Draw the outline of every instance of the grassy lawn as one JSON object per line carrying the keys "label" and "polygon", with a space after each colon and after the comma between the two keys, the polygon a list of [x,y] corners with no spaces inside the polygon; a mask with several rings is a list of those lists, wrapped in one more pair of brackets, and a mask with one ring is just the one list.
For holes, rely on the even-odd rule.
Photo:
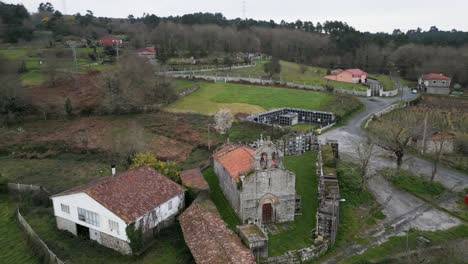
{"label": "grassy lawn", "polygon": [[360,232],[373,225],[378,221],[385,218],[373,196],[369,191],[360,189],[361,178],[358,167],[354,164],[340,161],[338,162],[337,173],[339,181],[340,193],[341,198],[345,199],[347,201],[340,203],[340,220],[336,247],[345,246],[348,242],[361,241]]}
{"label": "grassy lawn", "polygon": [[185,244],[181,230],[178,223],[158,234],[153,244],[141,256],[135,257],[124,256],[110,249],[104,247],[93,241],[81,239],[70,234],[56,229],[55,219],[51,208],[34,207],[36,208],[25,208],[22,213],[31,226],[52,251],[58,255],[60,259],[68,263],[84,263],[88,264],[101,263],[159,263],[163,264],[168,263],[194,263],[189,250]]}
{"label": "grassy lawn", "polygon": [[[305,72],[302,72],[300,64],[293,63],[291,62],[281,61],[281,72],[277,78],[284,81],[293,82],[300,84],[323,86],[327,85],[336,88],[340,88],[352,90],[366,91],[367,87],[363,85],[339,82],[328,80],[323,78],[328,71],[324,68],[307,66]],[[228,70],[197,73],[199,75],[216,74],[220,76],[236,76],[256,78],[260,78],[266,75],[264,71],[264,65],[267,61],[259,61],[255,67]]]}
{"label": "grassy lawn", "polygon": [[396,86],[392,79],[389,76],[380,74],[369,74],[369,78],[378,80],[380,82],[384,89],[384,91],[392,91],[396,89]]}
{"label": "grassy lawn", "polygon": [[294,222],[283,224],[288,230],[278,234],[269,236],[269,256],[276,256],[281,255],[290,250],[298,249],[310,246],[312,243],[312,231],[315,227],[316,223],[316,214],[318,203],[317,178],[315,174],[316,164],[316,152],[309,152],[302,156],[290,156],[285,158],[285,167],[296,174],[296,193],[301,196],[302,202],[302,215],[296,217]]}
{"label": "grassy lawn", "polygon": [[[399,262],[385,261],[390,257],[406,251],[408,246],[409,250],[414,250],[419,248],[417,238],[422,236],[431,240],[431,245],[443,245],[454,240],[461,238],[468,238],[468,225],[463,225],[456,227],[444,231],[426,232],[414,230],[411,230],[408,236],[408,243],[406,236],[400,236],[392,237],[386,242],[381,245],[372,248],[360,255],[356,255],[344,261],[343,263],[351,264],[368,263],[397,263]],[[449,256],[445,255],[438,258],[438,261],[433,259],[430,263],[467,263],[455,256]],[[430,262],[421,261],[420,263],[428,263]],[[426,254],[423,258],[427,258]]]}
{"label": "grassy lawn", "polygon": [[34,255],[31,251],[31,249],[27,243],[24,235],[16,222],[15,211],[16,213],[16,206],[7,194],[0,194],[0,263],[22,263],[26,264],[41,263]]}
{"label": "grassy lawn", "polygon": [[16,159],[6,156],[0,158],[0,173],[10,182],[17,182],[25,184],[33,184],[43,186],[53,193],[61,191],[82,184],[86,183],[96,178],[110,175],[110,165],[106,163],[102,163],[94,160],[93,156],[87,157],[83,155],[73,155],[69,154],[60,156],[52,159]]}
{"label": "grassy lawn", "polygon": [[446,190],[444,186],[439,182],[431,181],[425,178],[413,175],[409,172],[404,170],[399,171],[391,169],[387,169],[383,171],[383,174],[387,180],[397,187],[406,191],[413,194],[427,196],[436,197],[442,194]]}
{"label": "grassy lawn", "polygon": [[212,115],[222,108],[229,108],[234,114],[239,113],[255,113],[276,108],[285,107],[295,107],[313,110],[332,111],[338,116],[345,116],[349,113],[359,109],[361,105],[358,99],[351,96],[338,95],[334,95],[322,92],[309,91],[290,89],[258,86],[226,83],[217,83],[199,82],[201,87],[198,91],[180,99],[165,108],[167,110],[173,112],[193,112],[208,115]]}
{"label": "grassy lawn", "polygon": [[231,230],[235,231],[236,225],[240,225],[241,222],[236,213],[232,208],[220,188],[218,179],[214,172],[213,167],[210,167],[203,172],[204,177],[208,183],[210,188],[210,194],[211,198],[215,204],[222,218],[227,225]]}

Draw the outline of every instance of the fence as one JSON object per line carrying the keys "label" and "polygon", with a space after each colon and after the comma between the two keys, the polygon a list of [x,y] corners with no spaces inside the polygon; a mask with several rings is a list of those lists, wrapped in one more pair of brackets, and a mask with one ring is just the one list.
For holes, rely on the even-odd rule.
{"label": "fence", "polygon": [[230,67],[209,67],[198,69],[185,69],[178,71],[168,71],[162,72],[160,73],[168,74],[172,74],[195,73],[203,72],[228,70],[235,69],[240,69],[244,68],[255,67],[256,66],[256,62],[249,64],[240,64],[234,65]]}
{"label": "fence", "polygon": [[17,211],[17,218],[19,223],[21,227],[28,237],[31,244],[34,249],[39,255],[39,256],[43,258],[43,263],[56,264],[64,264],[64,262],[59,259],[48,247],[40,238],[31,227],[20,213],[19,208]]}
{"label": "fence", "polygon": [[25,192],[29,192],[40,191],[50,194],[50,192],[45,188],[44,187],[30,184],[11,183],[10,183],[9,184],[8,182],[7,187],[9,191]]}
{"label": "fence", "polygon": [[[219,82],[223,82],[244,83],[262,85],[281,86],[289,88],[308,90],[317,91],[327,91],[327,88],[320,86],[316,86],[304,84],[300,84],[292,82],[277,81],[271,80],[266,80],[257,78],[237,77],[220,76],[200,75],[184,74],[180,73],[174,74],[172,75],[177,78],[194,79],[198,79],[208,81]],[[362,91],[354,90],[339,88],[334,88],[332,92],[336,93],[346,94],[366,97],[370,96],[368,91]]]}

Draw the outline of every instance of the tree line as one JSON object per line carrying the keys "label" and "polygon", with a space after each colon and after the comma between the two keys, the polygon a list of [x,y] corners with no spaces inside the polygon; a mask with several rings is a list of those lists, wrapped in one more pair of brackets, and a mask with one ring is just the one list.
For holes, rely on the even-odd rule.
{"label": "tree line", "polygon": [[468,78],[464,73],[468,67],[468,32],[454,31],[441,31],[435,25],[425,32],[420,28],[403,32],[397,28],[391,33],[377,33],[361,32],[344,22],[338,21],[313,22],[309,21],[281,22],[246,19],[228,19],[220,13],[198,13],[179,16],[159,17],[153,14],[145,14],[140,17],[130,16],[121,19],[101,17],[95,17],[92,11],[88,10],[86,14],[64,15],[49,3],[41,3],[37,11],[30,15],[22,5],[7,4],[0,2],[0,35],[5,43],[32,39],[33,32],[50,32],[49,40],[51,44],[73,38],[86,39],[91,46],[99,37],[110,34],[126,36],[132,47],[139,48],[150,45],[156,45],[164,58],[175,56],[188,55],[201,58],[212,52],[224,52],[229,53],[244,52],[269,54],[280,59],[329,68],[345,68],[358,67],[373,73],[398,74],[407,79],[416,80],[420,74],[428,72],[440,72],[454,77],[454,83],[468,85]]}

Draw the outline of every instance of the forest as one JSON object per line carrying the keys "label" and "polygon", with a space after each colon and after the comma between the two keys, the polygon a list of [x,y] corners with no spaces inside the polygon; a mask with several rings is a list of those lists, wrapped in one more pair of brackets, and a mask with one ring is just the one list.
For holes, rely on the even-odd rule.
{"label": "forest", "polygon": [[86,39],[91,47],[100,36],[111,35],[125,36],[131,47],[138,48],[150,45],[157,45],[160,55],[168,57],[185,56],[203,57],[212,52],[224,52],[228,53],[243,52],[268,54],[284,60],[333,69],[359,67],[373,73],[399,75],[406,79],[415,80],[424,72],[440,72],[453,77],[453,82],[464,86],[468,85],[468,77],[465,73],[468,68],[468,33],[456,30],[441,31],[435,25],[426,31],[420,28],[403,32],[397,28],[391,33],[378,33],[360,32],[345,22],[337,21],[314,22],[298,20],[294,22],[259,21],[251,19],[228,19],[220,13],[198,13],[179,16],[159,17],[153,14],[145,14],[140,17],[130,15],[126,18],[118,18],[96,17],[90,9],[84,14],[64,15],[50,3],[41,3],[36,12],[31,14],[21,5],[7,4],[0,1],[0,38],[6,43],[26,42],[41,39],[44,45],[52,46],[57,43],[72,39]]}

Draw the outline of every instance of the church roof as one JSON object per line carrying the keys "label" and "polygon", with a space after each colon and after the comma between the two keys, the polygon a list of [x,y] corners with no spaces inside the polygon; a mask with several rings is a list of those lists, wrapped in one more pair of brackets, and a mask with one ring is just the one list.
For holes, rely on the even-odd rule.
{"label": "church roof", "polygon": [[253,154],[255,152],[252,148],[245,146],[239,146],[228,144],[219,149],[213,156],[226,170],[233,179],[237,182],[241,181],[239,177],[242,173],[245,173],[253,168],[254,161]]}

